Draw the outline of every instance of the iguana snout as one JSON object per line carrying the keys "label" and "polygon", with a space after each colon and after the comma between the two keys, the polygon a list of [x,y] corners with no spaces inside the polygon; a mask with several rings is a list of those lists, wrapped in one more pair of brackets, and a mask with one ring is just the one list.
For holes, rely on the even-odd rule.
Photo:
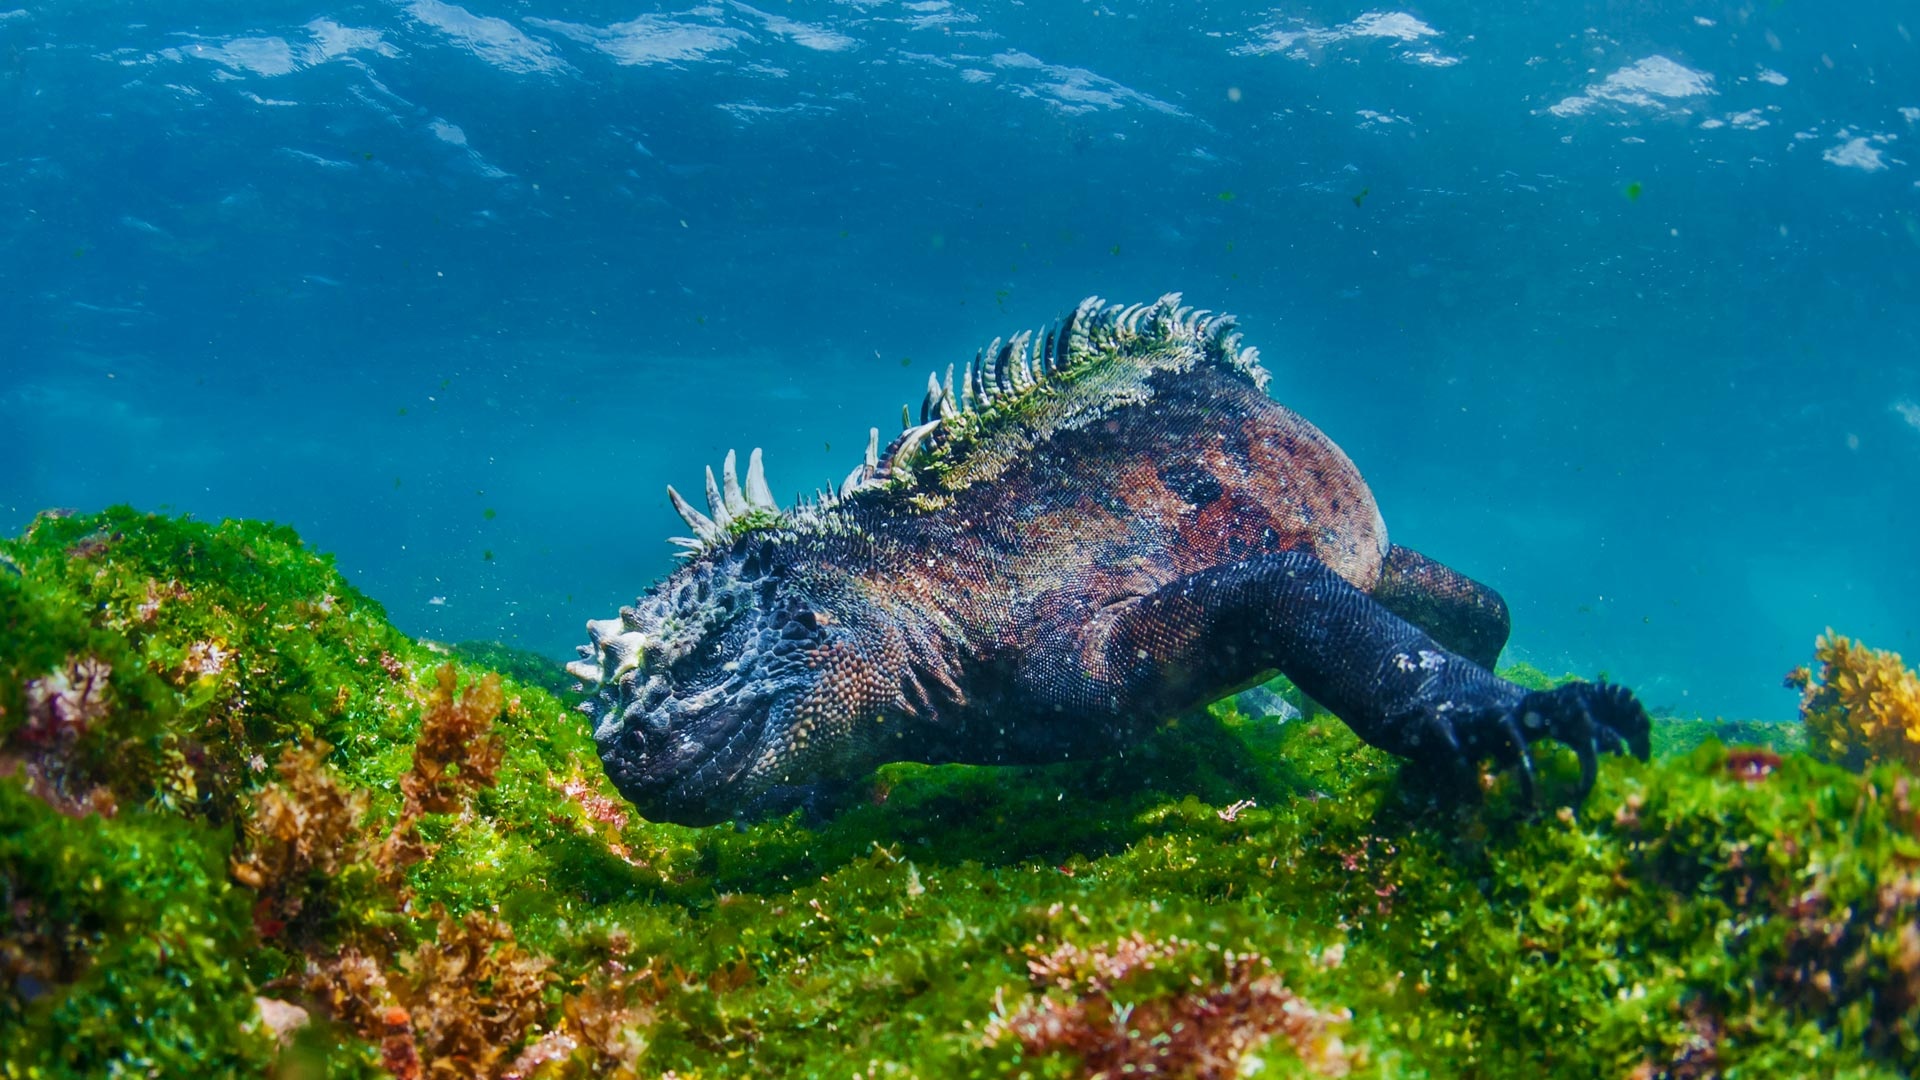
{"label": "iguana snout", "polygon": [[616,618],[588,623],[589,642],[569,670],[594,693],[583,709],[595,718],[595,742],[610,778],[647,819],[699,826],[768,809],[792,760],[774,749],[791,746],[821,675],[812,656],[829,647],[832,629],[772,566],[774,544],[744,540],[719,558],[688,565]]}

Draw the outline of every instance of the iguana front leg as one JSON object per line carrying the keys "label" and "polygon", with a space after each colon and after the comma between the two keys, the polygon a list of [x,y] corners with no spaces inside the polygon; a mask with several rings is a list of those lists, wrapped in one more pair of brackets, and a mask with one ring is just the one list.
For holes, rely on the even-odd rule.
{"label": "iguana front leg", "polygon": [[1455,769],[1485,758],[1521,767],[1529,791],[1533,780],[1524,747],[1548,736],[1572,746],[1582,762],[1582,796],[1593,782],[1599,753],[1629,750],[1644,760],[1649,754],[1649,717],[1629,691],[1605,684],[1575,683],[1551,691],[1529,692],[1438,644],[1432,637],[1351,585],[1308,553],[1281,553],[1200,571],[1101,612],[1083,632],[1076,661],[1050,664],[1055,691],[1080,699],[1079,706],[1115,715],[1169,715],[1204,703],[1266,671],[1278,670],[1349,725],[1364,741],[1394,754]]}

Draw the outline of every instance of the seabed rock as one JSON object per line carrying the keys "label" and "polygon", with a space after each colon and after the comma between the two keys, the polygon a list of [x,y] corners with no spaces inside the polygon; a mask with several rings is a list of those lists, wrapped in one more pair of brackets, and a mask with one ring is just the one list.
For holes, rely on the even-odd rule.
{"label": "seabed rock", "polygon": [[[1180,719],[1126,760],[1032,769],[887,766],[863,804],[816,828],[791,817],[738,831],[649,824],[632,813],[603,777],[586,728],[539,659],[476,644],[438,652],[408,638],[289,529],[249,521],[203,523],[115,508],[95,515],[42,516],[0,557],[0,1076],[1073,1076],[1094,1072],[1187,1076],[1905,1076],[1920,1068],[1920,793],[1897,761],[1857,774],[1797,751],[1793,727],[1730,729],[1770,745],[1727,749],[1700,721],[1671,722],[1652,764],[1610,757],[1585,804],[1542,813],[1521,804],[1509,778],[1489,777],[1480,807],[1439,810],[1398,766],[1313,709],[1283,724],[1224,705]],[[1577,780],[1570,753],[1538,760],[1547,787]]]}

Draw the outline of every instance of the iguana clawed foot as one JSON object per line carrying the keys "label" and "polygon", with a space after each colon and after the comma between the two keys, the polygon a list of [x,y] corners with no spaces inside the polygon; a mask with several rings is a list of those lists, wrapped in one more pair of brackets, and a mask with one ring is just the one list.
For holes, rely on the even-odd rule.
{"label": "iguana clawed foot", "polygon": [[1632,692],[1616,684],[1575,682],[1549,690],[1529,692],[1511,708],[1437,710],[1429,714],[1429,725],[1438,735],[1439,749],[1434,753],[1456,768],[1470,774],[1475,762],[1491,758],[1500,768],[1517,767],[1526,801],[1533,804],[1536,796],[1535,773],[1527,748],[1536,741],[1551,738],[1572,748],[1580,760],[1581,776],[1574,803],[1582,802],[1595,784],[1599,757],[1602,753],[1629,753],[1644,761],[1650,756],[1650,717]]}

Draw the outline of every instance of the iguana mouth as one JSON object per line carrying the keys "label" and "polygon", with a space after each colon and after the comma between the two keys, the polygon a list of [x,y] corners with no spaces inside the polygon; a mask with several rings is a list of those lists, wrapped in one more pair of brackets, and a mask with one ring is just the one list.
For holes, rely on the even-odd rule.
{"label": "iguana mouth", "polygon": [[694,826],[710,825],[729,818],[744,796],[743,784],[761,751],[777,704],[773,694],[744,691],[686,710],[697,722],[629,724],[600,750],[614,782],[647,820]]}

